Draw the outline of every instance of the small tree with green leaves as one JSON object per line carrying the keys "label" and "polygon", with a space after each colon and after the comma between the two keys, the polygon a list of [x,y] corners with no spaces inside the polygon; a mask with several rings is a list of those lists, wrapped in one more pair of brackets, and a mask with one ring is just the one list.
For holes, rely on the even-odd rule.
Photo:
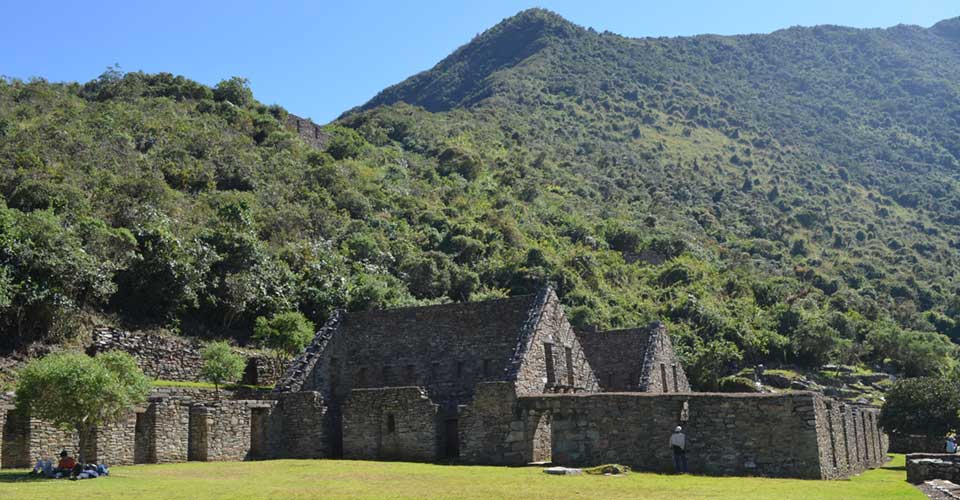
{"label": "small tree with green leaves", "polygon": [[150,390],[151,382],[143,373],[131,355],[117,351],[111,351],[92,357],[82,353],[55,353],[30,362],[19,372],[15,400],[18,411],[47,421],[63,429],[77,432],[79,439],[79,460],[83,464],[89,440],[96,428],[117,419],[145,400]]}
{"label": "small tree with green leaves", "polygon": [[273,349],[277,356],[278,363],[283,367],[294,356],[303,350],[307,346],[314,336],[314,324],[299,312],[294,311],[275,314],[272,318],[258,317],[255,322],[253,339],[260,345],[267,348]]}
{"label": "small tree with green leaves", "polygon": [[947,378],[931,377],[901,379],[894,384],[886,394],[886,399],[880,414],[880,426],[887,432],[903,434],[921,434],[942,437],[948,433],[960,430],[960,384]]}
{"label": "small tree with green leaves", "polygon": [[220,400],[219,388],[223,383],[236,382],[243,374],[245,363],[243,357],[233,351],[230,345],[225,341],[209,342],[200,352],[204,363],[201,372],[202,377],[215,385],[216,399]]}

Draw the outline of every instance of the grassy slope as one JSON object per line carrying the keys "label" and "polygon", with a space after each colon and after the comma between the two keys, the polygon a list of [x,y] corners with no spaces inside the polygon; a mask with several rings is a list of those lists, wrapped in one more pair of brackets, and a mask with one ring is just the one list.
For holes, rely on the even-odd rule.
{"label": "grassy slope", "polygon": [[887,467],[871,471],[847,481],[813,481],[748,478],[717,478],[647,474],[632,474],[626,477],[603,477],[591,476],[563,477],[547,476],[537,468],[514,468],[443,466],[423,464],[324,460],[320,461],[289,460],[233,463],[190,463],[169,465],[117,467],[110,479],[78,482],[48,481],[13,482],[18,472],[0,472],[0,496],[5,499],[50,498],[184,498],[314,498],[318,497],[383,498],[515,498],[519,496],[542,498],[577,497],[668,499],[691,498],[851,499],[922,499],[924,495],[904,481],[903,456],[897,456]]}

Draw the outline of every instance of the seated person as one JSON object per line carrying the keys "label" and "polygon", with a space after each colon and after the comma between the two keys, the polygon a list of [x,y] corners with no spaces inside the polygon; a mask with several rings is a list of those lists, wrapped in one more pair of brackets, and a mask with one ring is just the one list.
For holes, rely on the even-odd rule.
{"label": "seated person", "polygon": [[54,469],[52,460],[48,458],[39,458],[30,474],[38,475],[42,475],[46,477],[52,477],[54,473]]}
{"label": "seated person", "polygon": [[68,453],[66,450],[62,450],[60,454],[60,459],[58,463],[56,472],[60,472],[66,474],[71,473],[73,468],[77,465],[77,461],[72,457]]}

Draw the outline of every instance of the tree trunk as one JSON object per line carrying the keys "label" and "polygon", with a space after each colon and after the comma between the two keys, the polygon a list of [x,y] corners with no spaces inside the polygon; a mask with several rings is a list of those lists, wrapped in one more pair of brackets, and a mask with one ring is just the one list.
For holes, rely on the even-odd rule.
{"label": "tree trunk", "polygon": [[78,457],[77,459],[78,463],[82,464],[86,463],[86,451],[92,429],[84,424],[78,427],[79,444]]}

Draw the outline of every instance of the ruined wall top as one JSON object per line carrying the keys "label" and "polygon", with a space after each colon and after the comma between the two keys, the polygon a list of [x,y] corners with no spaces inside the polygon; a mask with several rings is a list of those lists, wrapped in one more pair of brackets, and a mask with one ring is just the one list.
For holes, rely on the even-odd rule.
{"label": "ruined wall top", "polygon": [[[118,350],[132,354],[145,374],[155,379],[177,381],[203,381],[201,374],[203,363],[200,353],[203,345],[199,340],[157,333],[132,332],[110,327],[101,327],[94,330],[92,342],[86,349],[87,354],[92,355],[102,352]],[[270,385],[276,382],[280,372],[273,358],[258,350],[234,348],[248,360],[247,370],[243,382],[256,385]]]}

